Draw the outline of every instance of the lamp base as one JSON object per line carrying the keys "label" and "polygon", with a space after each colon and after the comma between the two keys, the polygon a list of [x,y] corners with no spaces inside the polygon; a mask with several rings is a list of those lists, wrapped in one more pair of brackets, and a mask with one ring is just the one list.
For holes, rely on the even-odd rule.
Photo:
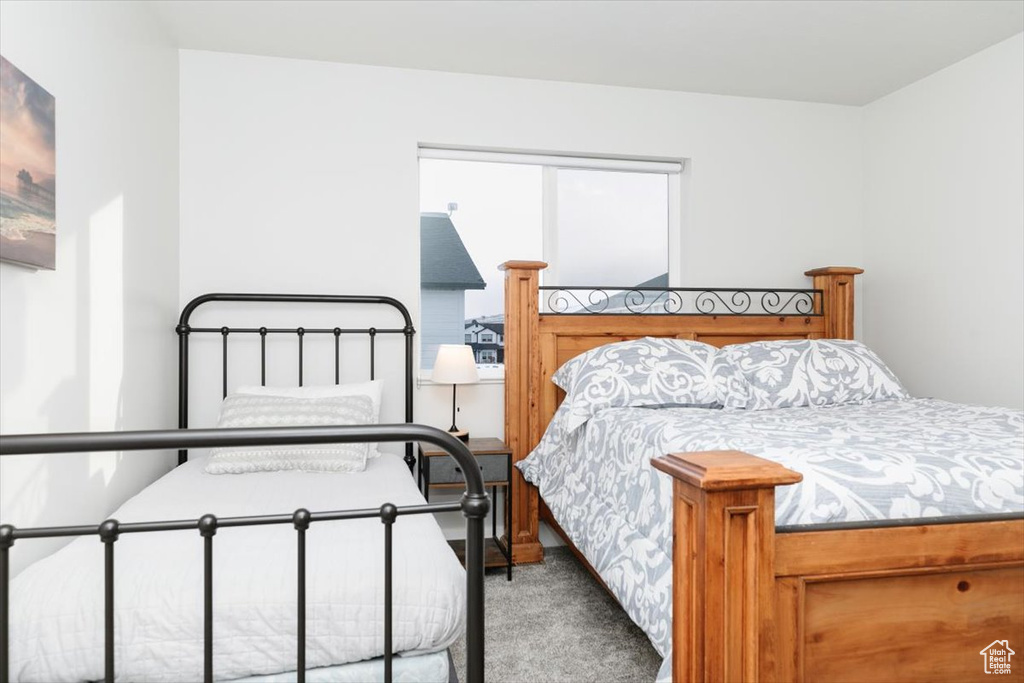
{"label": "lamp base", "polygon": [[450,430],[447,432],[456,438],[464,442],[468,442],[469,438],[469,432],[466,430]]}

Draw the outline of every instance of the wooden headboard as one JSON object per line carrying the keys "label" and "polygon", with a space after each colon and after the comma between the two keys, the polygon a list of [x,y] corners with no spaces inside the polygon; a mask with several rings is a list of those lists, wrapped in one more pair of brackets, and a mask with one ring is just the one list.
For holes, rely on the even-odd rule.
{"label": "wooden headboard", "polygon": [[[717,346],[761,340],[832,338],[853,339],[854,302],[854,277],[864,271],[850,267],[823,267],[805,272],[812,280],[812,289],[704,288],[539,288],[539,273],[547,264],[535,261],[509,261],[499,266],[505,273],[505,439],[512,451],[513,463],[523,459],[536,446],[562,398],[562,391],[550,380],[555,371],[570,358],[603,344],[649,336],[697,340]],[[515,469],[512,500],[512,527],[515,563],[540,562],[544,553],[538,538],[541,505],[536,490]]]}

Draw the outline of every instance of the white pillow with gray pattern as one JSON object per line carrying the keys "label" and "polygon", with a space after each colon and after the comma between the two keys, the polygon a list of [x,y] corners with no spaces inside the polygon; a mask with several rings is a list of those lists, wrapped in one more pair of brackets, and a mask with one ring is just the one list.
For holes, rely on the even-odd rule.
{"label": "white pillow with gray pattern", "polygon": [[[367,425],[373,423],[373,403],[370,397],[363,395],[314,399],[233,394],[223,400],[217,428],[253,428],[307,426]],[[368,443],[324,444],[285,446],[244,446],[212,449],[205,471],[212,474],[232,474],[292,470],[311,472],[360,472],[365,469],[368,453]]]}
{"label": "white pillow with gray pattern", "polygon": [[719,353],[718,364],[728,366],[733,374],[722,400],[726,409],[759,410],[808,406],[824,406],[884,400],[906,399],[911,397],[893,373],[876,354],[859,341],[835,339],[791,340],[755,342],[724,347]]}
{"label": "white pillow with gray pattern", "polygon": [[616,407],[657,407],[662,406],[720,408],[719,397],[725,378],[714,375],[717,348],[701,342],[671,338],[644,337],[605,345],[591,349],[568,361],[553,375],[552,380],[567,392],[565,401],[570,406],[565,425],[566,434],[570,434],[588,421],[601,410]]}

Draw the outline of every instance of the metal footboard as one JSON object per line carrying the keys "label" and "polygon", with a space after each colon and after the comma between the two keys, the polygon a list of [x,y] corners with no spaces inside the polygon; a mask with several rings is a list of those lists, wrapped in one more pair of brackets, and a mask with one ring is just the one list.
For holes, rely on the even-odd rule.
{"label": "metal footboard", "polygon": [[29,528],[0,525],[0,622],[3,632],[0,642],[0,683],[10,681],[9,636],[9,611],[10,551],[15,542],[23,539],[97,535],[105,547],[104,656],[105,681],[112,683],[115,677],[115,543],[122,534],[190,530],[198,530],[204,546],[204,682],[213,682],[213,596],[214,538],[219,528],[290,524],[296,529],[297,618],[296,668],[299,682],[305,681],[305,533],[311,524],[330,521],[377,518],[382,521],[385,582],[384,607],[384,681],[392,682],[392,527],[398,516],[461,511],[466,519],[466,564],[467,616],[466,624],[467,678],[470,683],[484,682],[484,521],[490,505],[479,469],[466,445],[445,432],[415,423],[366,426],[180,430],[0,436],[0,456],[51,453],[157,450],[264,445],[295,445],[374,442],[426,442],[443,448],[456,460],[466,477],[466,490],[460,502],[398,507],[387,502],[378,509],[323,511],[297,510],[289,514],[218,518],[207,514],[198,519],[125,523],[110,518],[99,525]]}

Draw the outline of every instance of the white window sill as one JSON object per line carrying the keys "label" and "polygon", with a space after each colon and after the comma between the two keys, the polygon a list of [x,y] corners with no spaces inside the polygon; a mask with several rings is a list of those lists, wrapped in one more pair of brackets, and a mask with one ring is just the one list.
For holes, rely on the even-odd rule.
{"label": "white window sill", "polygon": [[[478,384],[489,385],[504,385],[504,365],[491,365],[489,366],[478,366],[478,372],[480,380]],[[431,374],[431,370],[420,370],[417,377],[417,387],[432,386],[451,386],[450,384],[434,382],[430,378]]]}

